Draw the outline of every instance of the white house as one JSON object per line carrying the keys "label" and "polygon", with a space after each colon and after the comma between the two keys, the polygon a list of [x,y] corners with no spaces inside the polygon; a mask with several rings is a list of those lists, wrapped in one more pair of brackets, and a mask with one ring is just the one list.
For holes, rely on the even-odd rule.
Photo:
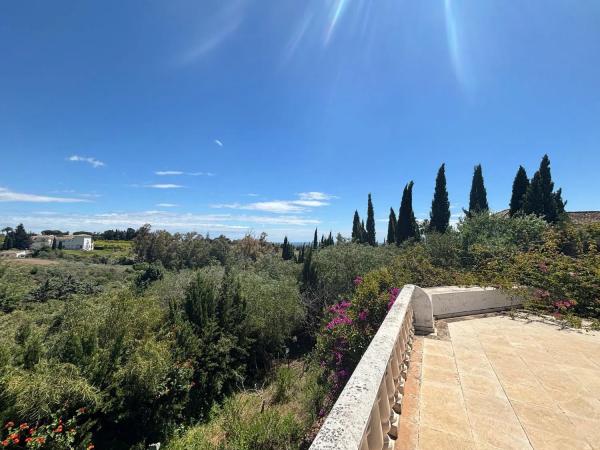
{"label": "white house", "polygon": [[60,248],[68,250],[80,250],[89,251],[93,250],[94,246],[92,238],[90,235],[82,235],[72,235],[57,237],[57,248]]}
{"label": "white house", "polygon": [[42,235],[37,235],[32,237],[32,242],[30,248],[33,250],[38,250],[44,248],[54,248],[70,250],[80,250],[89,251],[93,250],[94,246],[92,238],[90,235],[80,234],[82,235],[68,235],[64,236]]}

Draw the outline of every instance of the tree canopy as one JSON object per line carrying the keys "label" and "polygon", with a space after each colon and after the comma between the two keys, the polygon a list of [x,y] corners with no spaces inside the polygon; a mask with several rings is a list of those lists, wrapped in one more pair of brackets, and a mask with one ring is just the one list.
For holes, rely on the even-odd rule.
{"label": "tree canopy", "polygon": [[442,164],[437,173],[434,194],[431,207],[429,229],[443,234],[448,229],[450,216],[450,207],[446,185],[445,168],[445,164]]}

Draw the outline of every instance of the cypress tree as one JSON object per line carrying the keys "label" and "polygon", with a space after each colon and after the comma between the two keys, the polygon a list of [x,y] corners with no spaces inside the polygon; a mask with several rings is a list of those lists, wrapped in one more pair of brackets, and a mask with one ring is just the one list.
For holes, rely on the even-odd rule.
{"label": "cypress tree", "polygon": [[483,178],[481,164],[475,166],[472,181],[471,192],[470,190],[469,208],[468,213],[471,215],[489,210],[486,191]]}
{"label": "cypress tree", "polygon": [[414,183],[411,180],[405,187],[404,189],[398,216],[396,231],[395,236],[397,245],[399,245],[403,242],[409,239],[414,238],[419,239],[419,232],[418,227],[412,206],[412,191]]}
{"label": "cypress tree", "polygon": [[282,246],[282,259],[285,260],[290,260],[293,258],[294,254],[293,245],[292,247],[288,240],[286,235]]}
{"label": "cypress tree", "polygon": [[353,216],[352,235],[352,241],[355,242],[359,242],[361,241],[362,233],[361,223],[359,215],[357,211],[355,209],[354,218]]}
{"label": "cypress tree", "polygon": [[557,208],[558,219],[560,216],[564,215],[565,211],[565,207],[567,202],[562,200],[562,188],[559,188],[554,194],[555,199]]}
{"label": "cypress tree", "polygon": [[317,280],[317,274],[316,269],[312,261],[313,249],[309,248],[306,252],[303,265],[302,271],[302,275],[303,287],[307,288],[316,284]]}
{"label": "cypress tree", "polygon": [[394,211],[393,208],[390,208],[390,211],[388,223],[388,229],[387,238],[386,240],[387,244],[391,244],[395,243],[395,238],[397,223],[396,216]]}
{"label": "cypress tree", "polygon": [[313,249],[317,249],[318,247],[318,231],[316,227],[314,234],[313,243]]}
{"label": "cypress tree", "polygon": [[360,243],[366,243],[367,241],[367,232],[365,228],[364,220],[362,220],[361,223],[361,234]]}
{"label": "cypress tree", "polygon": [[446,188],[445,165],[443,163],[437,173],[434,195],[431,208],[430,217],[430,222],[429,226],[430,230],[439,232],[440,233],[444,233],[447,229],[449,225],[450,213],[450,206],[448,198],[448,193]]}
{"label": "cypress tree", "polygon": [[535,214],[544,218],[547,222],[554,223],[558,221],[562,212],[564,212],[564,207],[565,203],[562,199],[562,191],[553,192],[554,184],[552,181],[550,167],[550,161],[547,155],[544,155],[539,169],[534,175],[525,195],[523,210],[527,214]]}
{"label": "cypress tree", "polygon": [[519,168],[514,179],[512,189],[512,194],[510,202],[509,216],[514,216],[519,213],[523,212],[525,195],[529,186],[529,180],[527,176],[526,170],[520,165]]}
{"label": "cypress tree", "polygon": [[376,246],[376,237],[375,226],[374,211],[372,203],[371,192],[368,195],[368,201],[367,220],[366,227],[367,237],[366,242],[372,246]]}

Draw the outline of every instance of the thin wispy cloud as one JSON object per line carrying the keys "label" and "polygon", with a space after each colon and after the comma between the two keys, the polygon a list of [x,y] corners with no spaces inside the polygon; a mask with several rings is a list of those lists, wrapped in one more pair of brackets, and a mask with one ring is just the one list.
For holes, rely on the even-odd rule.
{"label": "thin wispy cloud", "polygon": [[223,147],[223,145],[222,141],[221,141],[218,139],[214,139],[214,141],[213,142],[220,147]]}
{"label": "thin wispy cloud", "polygon": [[176,189],[183,188],[183,186],[181,185],[168,183],[164,183],[164,184],[159,183],[157,184],[152,184],[146,185],[144,186],[148,188],[161,189]]}
{"label": "thin wispy cloud", "polygon": [[98,198],[102,197],[102,195],[98,193],[94,192],[84,193],[80,193],[75,190],[71,189],[65,189],[63,190],[55,190],[51,191],[51,193],[56,194],[71,194],[79,197],[86,198]]}
{"label": "thin wispy cloud", "polygon": [[91,167],[97,168],[102,167],[106,165],[105,163],[95,158],[91,157],[86,157],[78,155],[73,155],[69,157],[68,156],[67,160],[73,162],[84,162],[89,164],[93,166]]}
{"label": "thin wispy cloud", "polygon": [[191,173],[187,173],[187,175],[194,176],[204,176],[211,177],[215,176],[215,174],[211,172],[189,172]]}
{"label": "thin wispy cloud", "polygon": [[179,205],[171,203],[159,203],[155,206],[167,208],[171,208],[179,206]]}
{"label": "thin wispy cloud", "polygon": [[45,203],[74,203],[89,202],[89,200],[80,198],[60,197],[42,195],[22,193],[12,191],[6,188],[0,187],[0,202],[22,202]]}
{"label": "thin wispy cloud", "polygon": [[98,198],[102,197],[102,195],[97,193],[78,193],[77,196],[85,198]]}
{"label": "thin wispy cloud", "polygon": [[162,170],[158,171],[155,171],[154,174],[160,176],[180,176],[184,175],[191,176],[206,176],[210,177],[215,176],[215,174],[211,172],[187,172],[176,170]]}
{"label": "thin wispy cloud", "polygon": [[155,175],[162,176],[173,176],[182,175],[185,173],[181,171],[168,170],[164,170],[162,171],[155,171]]}
{"label": "thin wispy cloud", "polygon": [[229,209],[248,210],[275,213],[302,213],[308,211],[312,208],[327,206],[330,204],[328,200],[336,198],[335,196],[320,192],[307,192],[298,194],[299,198],[294,200],[277,200],[257,202],[247,203],[238,203],[240,202],[215,204],[211,205],[212,208],[223,209]]}
{"label": "thin wispy cloud", "polygon": [[246,204],[237,203],[215,204],[210,206],[213,208],[222,208],[231,209],[248,210],[275,213],[294,213],[306,211],[306,208],[295,204],[291,201],[267,201],[263,202],[258,202]]}
{"label": "thin wispy cloud", "polygon": [[299,197],[303,200],[324,200],[337,199],[338,197],[336,196],[320,192],[310,191],[312,192],[303,192],[298,194]]}

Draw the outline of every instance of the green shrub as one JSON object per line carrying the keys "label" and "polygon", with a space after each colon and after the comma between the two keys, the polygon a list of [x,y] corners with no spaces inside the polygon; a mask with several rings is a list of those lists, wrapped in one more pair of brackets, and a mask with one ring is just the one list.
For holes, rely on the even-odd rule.
{"label": "green shrub", "polygon": [[60,364],[40,362],[33,371],[27,370],[13,370],[2,379],[1,394],[3,402],[11,405],[11,410],[21,419],[32,422],[45,419],[51,419],[54,412],[63,409],[66,405],[74,410],[79,407],[86,406],[93,408],[100,404],[101,398],[99,390],[91,385],[80,373],[75,366],[68,364]]}
{"label": "green shrub", "polygon": [[226,400],[222,406],[213,412],[213,420],[208,424],[197,426],[189,430],[182,436],[171,441],[168,446],[168,450],[288,450],[297,449],[305,427],[292,413],[279,408],[268,407],[260,395],[243,393]]}
{"label": "green shrub", "polygon": [[460,220],[457,226],[462,248],[461,263],[468,268],[476,265],[486,258],[510,254],[520,251],[528,251],[542,246],[544,233],[548,228],[548,224],[542,219],[532,215],[527,216],[507,217],[482,212]]}
{"label": "green shrub", "polygon": [[303,431],[302,424],[290,413],[282,413],[272,408],[263,408],[261,398],[255,397],[242,397],[233,401],[227,401],[223,408],[224,422],[229,424],[222,449],[229,450],[291,450],[296,448]]}
{"label": "green shrub", "polygon": [[524,292],[530,306],[543,309],[548,312],[563,313],[561,309],[568,305],[566,309],[584,317],[600,318],[600,256],[591,256],[584,258],[573,258],[560,253],[535,252],[517,254],[510,261],[496,261],[496,270],[504,270],[506,278],[528,288]]}
{"label": "green shrub", "polygon": [[[247,306],[247,329],[254,342],[250,354],[254,364],[263,370],[267,369],[272,359],[284,355],[286,346],[303,322],[305,312],[300,302],[300,296],[297,282],[295,278],[284,274],[281,278],[271,278],[268,272],[261,272],[246,271],[240,274],[241,290]],[[287,265],[288,263],[280,259],[281,263]]]}
{"label": "green shrub", "polygon": [[134,282],[137,289],[142,290],[146,289],[150,284],[163,278],[164,274],[163,268],[158,264],[150,264],[142,271],[137,275]]}
{"label": "green shrub", "polygon": [[273,402],[280,403],[288,400],[292,390],[296,381],[296,375],[294,370],[289,367],[282,366],[277,368],[275,372],[274,383]]}

